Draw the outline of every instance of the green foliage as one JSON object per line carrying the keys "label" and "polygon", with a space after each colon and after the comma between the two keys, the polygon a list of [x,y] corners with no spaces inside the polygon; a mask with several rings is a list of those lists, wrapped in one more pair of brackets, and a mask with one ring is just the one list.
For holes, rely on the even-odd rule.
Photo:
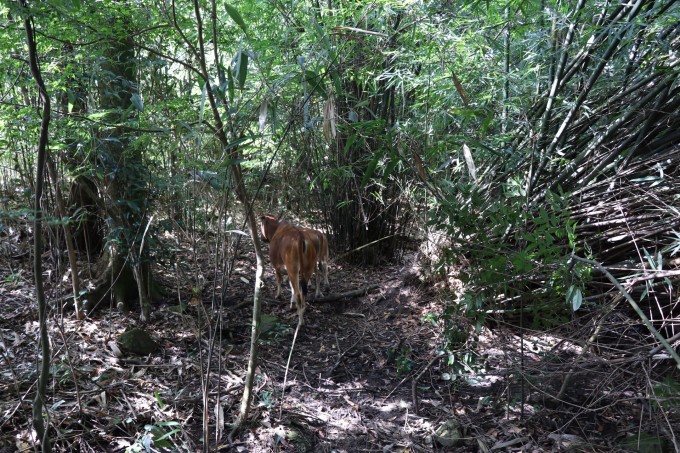
{"label": "green foliage", "polygon": [[65,384],[74,380],[74,377],[72,371],[71,364],[69,364],[70,358],[64,354],[59,357],[59,360],[54,362],[50,368],[50,373],[53,378],[60,384]]}
{"label": "green foliage", "polygon": [[[274,391],[262,390],[257,393],[258,401],[258,407],[262,407],[267,409],[271,409],[272,405],[276,402],[276,395]],[[256,384],[260,384],[263,379],[262,375],[257,374],[255,377]]]}
{"label": "green foliage", "polygon": [[267,314],[262,314],[260,318],[260,331],[261,339],[266,343],[278,344],[282,337],[283,337],[289,333],[290,329],[286,324],[282,323],[280,319],[275,316]]}
{"label": "green foliage", "polygon": [[172,449],[177,448],[173,438],[182,432],[181,423],[174,421],[168,421],[166,422],[157,422],[153,424],[148,424],[144,426],[144,432],[138,436],[134,444],[126,449],[126,453],[131,453],[150,452],[156,449]]}
{"label": "green foliage", "polygon": [[397,346],[388,348],[386,352],[387,356],[394,364],[398,376],[399,375],[406,374],[412,370],[415,364],[412,356],[413,354],[411,349],[408,345],[400,344]]}
{"label": "green foliage", "polygon": [[662,451],[667,451],[667,442],[659,436],[643,432],[636,436],[626,438],[623,443],[625,447],[630,449],[639,453],[654,453]]}
{"label": "green foliage", "polygon": [[[467,289],[457,304],[452,304],[448,316],[466,315],[478,328],[486,322],[487,314],[498,310],[523,310],[523,316],[530,313],[535,326],[549,326],[561,322],[568,313],[567,308],[578,309],[583,301],[584,284],[589,278],[588,268],[570,262],[569,255],[576,250],[575,223],[570,219],[567,194],[550,194],[547,205],[532,212],[527,212],[517,185],[509,184],[499,202],[485,201],[473,190],[462,204],[451,198],[432,212],[431,225],[443,227],[456,246],[444,255],[444,264],[455,264],[462,253],[470,264],[465,270]],[[570,306],[555,301],[568,300]]]}
{"label": "green foliage", "polygon": [[236,8],[231,5],[227,3],[224,6],[227,12],[234,22],[242,29],[245,34],[247,34],[247,27],[245,22]]}
{"label": "green foliage", "polygon": [[270,409],[275,401],[273,392],[267,391],[261,391],[257,394],[258,396],[258,406],[263,408]]}
{"label": "green foliage", "polygon": [[23,275],[23,271],[20,270],[16,272],[10,273],[4,276],[3,283],[9,284],[13,288],[22,287],[27,283]]}
{"label": "green foliage", "polygon": [[[589,255],[570,212],[586,190],[603,182],[608,173],[625,179],[631,161],[663,142],[677,144],[677,8],[670,2],[643,2],[642,14],[608,19],[609,3],[590,2],[578,13],[573,2],[512,0],[496,2],[478,0],[414,2],[385,0],[342,3],[225,1],[199,2],[201,36],[193,2],[92,2],[59,0],[29,4],[36,25],[41,66],[53,106],[50,146],[65,190],[81,175],[95,181],[97,196],[110,196],[111,183],[123,188],[108,201],[103,223],[109,244],[124,253],[137,250],[143,237],[149,251],[139,260],[176,259],[159,251],[158,231],[206,232],[228,209],[234,186],[228,167],[237,163],[244,167],[246,188],[259,205],[277,204],[326,224],[338,249],[351,250],[368,243],[388,244],[386,238],[421,235],[423,213],[429,210],[429,226],[445,233],[451,242],[441,255],[441,267],[463,266],[465,289],[461,295],[445,294],[442,314],[430,314],[423,320],[443,328],[448,380],[482,366],[474,351],[477,332],[498,316],[539,327],[553,326],[589,306],[591,269],[571,259],[572,254]],[[0,200],[3,224],[23,224],[34,218],[29,207],[35,184],[35,144],[41,120],[38,94],[26,66],[22,8],[18,2],[0,3]],[[173,421],[148,424],[129,451],[171,448],[179,429]],[[639,249],[646,268],[662,271],[663,258],[680,252],[680,233],[669,229],[667,242],[656,251],[650,238]],[[647,166],[655,170],[626,181],[652,191],[673,186],[674,168],[664,170],[661,158]],[[417,360],[409,346],[400,344],[387,353],[398,375],[409,374]],[[677,383],[664,381],[655,387],[659,410],[676,408]],[[276,342],[289,330],[275,318],[262,317],[262,340]],[[47,212],[50,226],[85,223],[88,211],[80,206],[67,220]],[[548,112],[548,94],[562,56],[567,58],[562,78]],[[667,99],[650,97],[653,109],[638,103],[668,78]],[[669,202],[655,198],[655,205],[677,217],[677,195]],[[63,360],[54,364],[56,382],[72,378]],[[26,281],[20,269],[4,276],[5,282],[21,287]],[[649,279],[640,297],[647,298],[660,286]],[[261,392],[259,402],[268,409],[274,403],[272,393]],[[583,103],[578,102],[592,78],[597,79]],[[360,257],[378,260],[378,246]],[[125,78],[113,68],[126,59]],[[334,122],[335,136],[323,132],[328,122]],[[215,139],[220,131],[226,132],[228,145]],[[210,111],[213,95],[219,122]],[[599,80],[592,68],[604,64]],[[604,55],[618,38],[621,45]],[[565,40],[573,23],[573,41]],[[620,2],[621,9],[637,2]],[[207,68],[196,63],[205,57]]]}
{"label": "green foliage", "polygon": [[665,411],[678,411],[680,408],[680,382],[674,379],[670,376],[666,376],[664,380],[655,384],[653,388],[654,399],[652,401],[655,408]]}
{"label": "green foliage", "polygon": [[[182,423],[173,420],[163,421],[158,420],[153,423],[145,424],[143,432],[137,434],[136,438],[133,444],[126,448],[126,453],[132,453],[149,452],[157,450],[175,450],[180,446],[176,441],[181,443]],[[162,414],[167,405],[163,402],[159,392],[155,391],[154,398],[160,410],[157,412]],[[125,420],[120,420],[117,422],[127,426],[134,423],[134,418],[129,418]]]}

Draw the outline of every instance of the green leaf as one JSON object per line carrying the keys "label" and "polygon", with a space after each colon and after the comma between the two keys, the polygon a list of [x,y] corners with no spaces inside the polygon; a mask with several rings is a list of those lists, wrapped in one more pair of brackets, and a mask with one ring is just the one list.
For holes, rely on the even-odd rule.
{"label": "green leaf", "polygon": [[143,112],[144,110],[144,106],[143,101],[140,95],[136,93],[132,95],[131,100],[131,101],[134,106],[138,111]]}
{"label": "green leaf", "polygon": [[234,97],[234,82],[233,78],[232,73],[231,71],[227,71],[228,85],[228,93],[230,102],[233,101]]}
{"label": "green leaf", "polygon": [[265,130],[267,117],[268,107],[268,101],[265,97],[260,105],[259,112],[258,120],[259,130],[261,132]]}
{"label": "green leaf", "polygon": [[199,122],[201,122],[202,124],[204,114],[207,96],[207,84],[203,84],[202,89],[202,94],[200,107],[199,112]]}
{"label": "green leaf", "polygon": [[400,162],[399,156],[398,156],[397,152],[393,149],[389,158],[389,160],[383,175],[383,179],[386,180],[392,173],[396,167]]}
{"label": "green leaf", "polygon": [[343,150],[345,156],[347,156],[355,142],[357,138],[357,134],[354,134],[350,135],[346,142],[345,146]]}
{"label": "green leaf", "polygon": [[577,311],[582,304],[583,300],[581,289],[574,285],[571,285],[567,293],[567,302],[571,304],[573,311]]}
{"label": "green leaf", "polygon": [[247,159],[241,158],[237,158],[235,159],[227,159],[223,161],[218,164],[218,167],[221,168],[227,167],[233,165],[239,165],[245,162],[247,162]]}
{"label": "green leaf", "polygon": [[154,391],[154,396],[158,405],[160,409],[163,409],[165,406],[158,392],[159,391]]}
{"label": "green leaf", "polygon": [[162,421],[156,422],[156,425],[160,427],[166,427],[181,426],[181,424],[179,422],[170,420],[172,421]]}
{"label": "green leaf", "polygon": [[306,81],[311,88],[312,91],[318,94],[321,98],[325,99],[327,98],[327,94],[325,86],[323,82],[323,78],[315,72],[310,70],[305,70],[304,74]]}
{"label": "green leaf", "polygon": [[363,176],[361,183],[361,188],[364,188],[373,174],[377,166],[379,160],[381,156],[380,153],[376,153],[372,160],[369,163]]}
{"label": "green leaf", "polygon": [[74,93],[70,90],[68,90],[68,95],[67,93],[68,99],[68,112],[69,114],[73,112],[73,108],[76,101],[76,98]]}
{"label": "green leaf", "polygon": [[[337,58],[336,53],[327,35],[321,27],[316,20],[316,16],[312,15],[312,21],[313,27],[324,48],[328,52],[330,61],[336,61]],[[334,83],[336,92],[342,92],[342,85],[339,77],[336,71],[331,70],[329,73]]]}
{"label": "green leaf", "polygon": [[87,118],[93,121],[96,121],[104,118],[110,113],[107,111],[104,111],[100,112],[92,113],[88,115],[87,114]]}
{"label": "green leaf", "polygon": [[248,59],[248,55],[245,51],[241,51],[238,58],[238,66],[236,76],[240,89],[243,89],[245,82],[247,74]]}
{"label": "green leaf", "polygon": [[228,4],[225,4],[225,8],[227,12],[233,21],[242,29],[245,34],[247,34],[247,28],[245,23],[237,9],[232,6]]}
{"label": "green leaf", "polygon": [[80,0],[64,0],[66,1],[52,2],[55,6],[65,8],[69,11],[73,12],[74,11],[80,9],[81,5],[81,4]]}

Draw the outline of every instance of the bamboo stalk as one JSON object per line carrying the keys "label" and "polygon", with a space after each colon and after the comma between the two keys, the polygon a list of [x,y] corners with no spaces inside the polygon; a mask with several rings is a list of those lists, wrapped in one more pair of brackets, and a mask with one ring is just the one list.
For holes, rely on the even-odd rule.
{"label": "bamboo stalk", "polygon": [[680,357],[673,347],[668,342],[658,331],[652,324],[639,306],[630,295],[629,293],[607,269],[599,263],[595,261],[581,258],[572,254],[572,259],[587,264],[596,268],[602,272],[611,282],[629,303],[638,315],[648,329],[659,341],[675,361],[679,370],[680,368]]}

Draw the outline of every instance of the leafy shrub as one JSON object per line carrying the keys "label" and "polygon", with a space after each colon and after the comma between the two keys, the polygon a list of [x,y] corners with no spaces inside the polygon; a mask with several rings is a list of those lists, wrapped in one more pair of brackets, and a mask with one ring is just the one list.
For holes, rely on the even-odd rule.
{"label": "leafy shrub", "polygon": [[506,185],[501,195],[496,194],[491,201],[474,190],[462,191],[457,187],[457,196],[448,197],[431,215],[430,225],[446,233],[450,240],[449,246],[441,256],[441,269],[462,264],[460,275],[464,283],[464,291],[453,299],[444,312],[449,347],[461,343],[460,332],[453,321],[463,315],[478,330],[489,322],[489,315],[502,316],[507,321],[529,321],[534,328],[547,327],[561,323],[568,319],[571,311],[579,308],[584,301],[584,284],[591,277],[587,268],[570,260],[571,253],[578,252],[574,221],[569,216],[569,194],[549,193],[543,205],[534,210],[526,210],[526,201],[521,184],[514,182]]}

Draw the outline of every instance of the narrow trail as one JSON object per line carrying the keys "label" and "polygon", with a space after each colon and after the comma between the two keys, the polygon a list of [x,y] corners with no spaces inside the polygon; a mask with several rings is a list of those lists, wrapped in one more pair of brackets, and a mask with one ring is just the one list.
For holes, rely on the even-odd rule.
{"label": "narrow trail", "polygon": [[[282,425],[295,430],[316,448],[308,451],[340,450],[351,451],[377,450],[392,444],[396,450],[417,445],[429,450],[435,447],[424,442],[437,426],[438,421],[449,417],[449,402],[435,392],[435,384],[441,374],[433,367],[439,334],[420,319],[431,310],[436,310],[435,301],[425,292],[415,287],[404,286],[401,272],[394,266],[368,272],[360,269],[341,269],[334,273],[331,281],[343,283],[333,286],[333,293],[348,293],[358,288],[378,286],[366,295],[327,303],[309,302],[305,326],[300,332],[290,369],[280,420],[271,420],[273,433]],[[279,341],[262,347],[261,368],[275,388],[281,383],[292,336],[288,328]],[[273,301],[268,301],[264,312],[274,313],[287,325],[294,326],[294,312],[287,313]],[[419,375],[423,382],[415,384],[413,377]],[[449,386],[443,381],[436,384],[441,389]]]}
{"label": "narrow trail", "polygon": [[[394,265],[378,269],[334,267],[330,277],[332,286],[319,301],[309,300],[305,324],[300,331],[290,367],[286,391],[282,393],[285,367],[297,319],[296,311],[288,309],[286,290],[280,300],[273,300],[274,279],[269,268],[265,280],[266,284],[258,375],[250,424],[237,442],[252,451],[344,451],[380,450],[384,445],[437,447],[424,443],[439,421],[452,415],[448,397],[437,393],[448,386],[439,380],[435,357],[438,333],[419,318],[438,307],[436,301],[420,288],[404,286],[402,269]],[[160,352],[144,357],[128,356],[116,346],[117,336],[136,323],[138,313],[121,314],[111,307],[104,307],[82,321],[59,316],[55,307],[50,320],[50,333],[55,355],[52,366],[54,383],[49,393],[53,422],[81,436],[79,442],[96,450],[135,443],[134,433],[169,420],[182,420],[181,430],[200,450],[201,424],[201,380],[210,332],[205,315],[215,329],[220,310],[223,322],[212,360],[209,387],[212,407],[219,394],[225,424],[236,414],[249,346],[251,289],[248,255],[237,263],[221,307],[212,310],[208,290],[202,299],[185,294],[183,300],[190,301],[183,313],[177,313],[177,297],[155,301],[148,331],[161,347]],[[0,329],[5,366],[0,377],[1,448],[23,437],[29,446],[30,399],[24,398],[34,381],[35,333],[38,327],[29,272],[21,283],[0,285],[1,324]],[[48,298],[53,301],[69,291],[67,285],[48,287]],[[215,432],[215,413],[211,413],[209,424]],[[161,276],[169,288],[171,275]],[[415,385],[412,378],[417,374],[421,382]],[[212,440],[213,449],[221,444]]]}
{"label": "narrow trail", "polygon": [[[224,445],[229,423],[237,414],[249,351],[254,259],[247,254],[236,260],[230,280],[206,281],[202,291],[193,295],[191,277],[180,280],[173,269],[157,276],[166,288],[178,287],[184,310],[180,312],[176,293],[155,301],[150,324],[145,327],[161,348],[149,356],[133,356],[120,351],[115,340],[138,320],[138,313],[122,314],[107,306],[80,322],[68,313],[63,319],[54,308],[50,320],[50,336],[54,353],[48,404],[52,426],[60,427],[55,451],[123,451],[132,445],[143,446],[145,432],[160,440],[169,433],[165,451],[202,451],[202,415],[208,415],[210,451],[287,452],[405,452],[506,450],[545,451],[559,450],[576,437],[611,450],[635,419],[638,407],[627,399],[603,393],[603,379],[595,373],[576,373],[564,398],[567,405],[558,405],[547,396],[558,393],[564,375],[579,348],[556,330],[552,336],[525,333],[525,357],[520,356],[520,338],[510,325],[463,338],[457,358],[469,353],[474,360],[465,365],[440,352],[444,344],[443,323],[439,319],[446,295],[434,285],[421,283],[406,264],[367,268],[333,265],[330,275],[331,287],[320,300],[309,300],[303,326],[299,331],[284,392],[284,375],[297,320],[296,310],[289,310],[287,286],[280,300],[274,300],[274,277],[269,267],[265,276],[262,328],[254,398],[249,420],[233,445]],[[30,398],[35,380],[37,316],[29,270],[0,284],[0,370],[0,449],[30,444]],[[588,395],[599,395],[607,408],[602,414],[582,409]],[[68,282],[48,285],[48,300],[54,301],[68,293]],[[455,319],[462,331],[469,331],[465,319]],[[209,374],[206,363],[209,348],[213,347]],[[204,406],[202,387],[207,389],[208,401]]]}

